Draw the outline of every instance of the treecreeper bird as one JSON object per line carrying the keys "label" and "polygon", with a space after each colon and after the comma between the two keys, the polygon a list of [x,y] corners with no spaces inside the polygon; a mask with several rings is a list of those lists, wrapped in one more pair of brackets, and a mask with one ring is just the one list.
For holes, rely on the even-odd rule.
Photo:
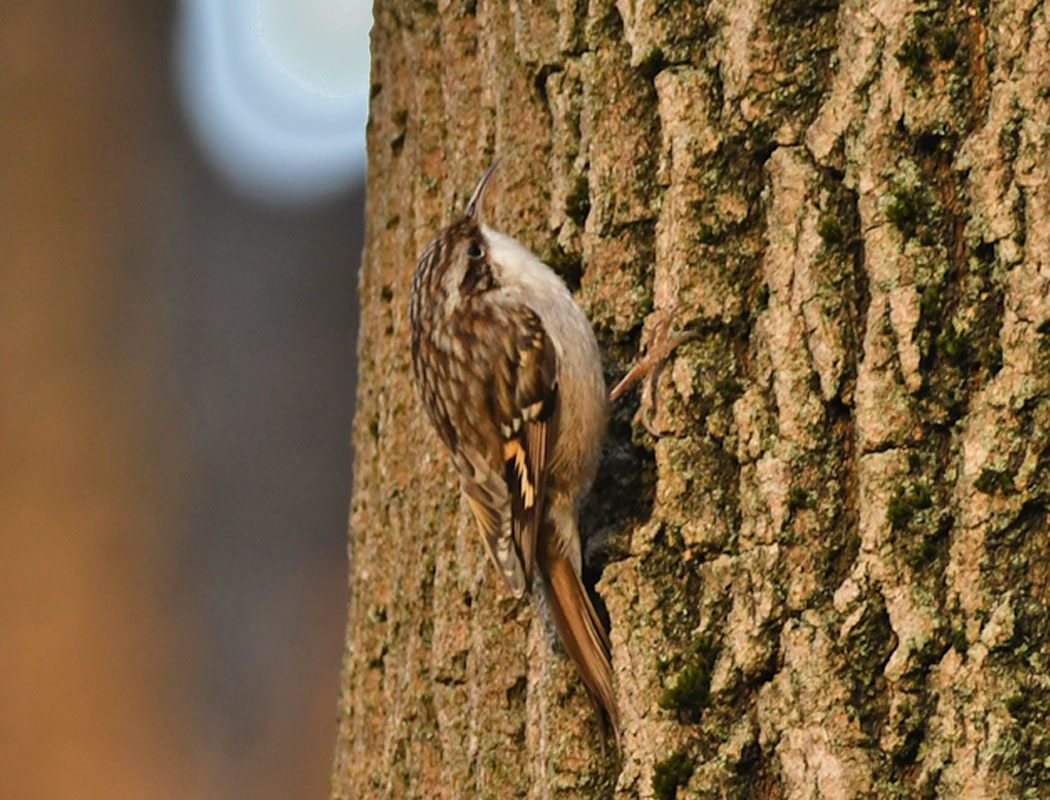
{"label": "treecreeper bird", "polygon": [[594,702],[604,710],[619,743],[620,720],[613,684],[610,640],[581,580],[581,550],[577,507],[594,480],[607,421],[609,402],[597,343],[591,325],[560,278],[519,242],[484,225],[478,209],[495,164],[482,177],[462,214],[432,240],[418,261],[410,295],[413,376],[427,414],[448,450],[487,550],[510,592],[519,598],[530,592],[535,565],[558,634]]}

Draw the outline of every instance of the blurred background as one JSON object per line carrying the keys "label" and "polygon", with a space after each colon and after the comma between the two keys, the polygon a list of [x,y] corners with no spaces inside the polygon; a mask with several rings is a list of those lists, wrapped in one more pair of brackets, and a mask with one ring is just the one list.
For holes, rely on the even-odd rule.
{"label": "blurred background", "polygon": [[85,3],[57,0],[3,0],[0,20],[0,797],[12,800],[325,797],[331,760],[346,597],[345,523],[348,503],[357,274],[362,236],[369,4],[347,0],[205,0]]}

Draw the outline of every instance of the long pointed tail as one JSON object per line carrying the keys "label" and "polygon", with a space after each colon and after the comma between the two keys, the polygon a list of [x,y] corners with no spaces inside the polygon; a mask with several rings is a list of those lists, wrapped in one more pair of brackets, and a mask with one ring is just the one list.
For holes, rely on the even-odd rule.
{"label": "long pointed tail", "polygon": [[591,602],[580,577],[573,565],[560,546],[549,525],[545,525],[537,549],[538,565],[543,576],[547,600],[560,638],[567,652],[577,668],[595,704],[604,710],[608,717],[619,749],[620,743],[620,721],[618,707],[613,688],[613,675],[611,661],[611,645],[606,631]]}

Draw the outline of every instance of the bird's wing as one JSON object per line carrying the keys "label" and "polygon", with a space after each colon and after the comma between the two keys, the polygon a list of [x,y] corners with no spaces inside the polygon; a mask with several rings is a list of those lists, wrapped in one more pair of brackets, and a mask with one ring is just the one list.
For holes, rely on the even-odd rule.
{"label": "bird's wing", "polygon": [[495,462],[467,449],[463,449],[460,468],[464,491],[492,557],[512,592],[520,598],[530,587],[539,527],[543,518],[549,453],[556,433],[558,394],[556,352],[538,315],[522,305],[509,310],[511,323],[503,333],[498,351],[493,354],[489,397],[499,439],[499,453]]}
{"label": "bird's wing", "polygon": [[514,416],[500,428],[503,439],[504,473],[512,505],[512,526],[514,540],[522,557],[526,582],[531,579],[538,533],[544,515],[549,453],[556,433],[556,412],[558,405],[557,358],[555,350],[537,314],[526,308],[520,315],[517,348],[517,371],[514,396]]}
{"label": "bird's wing", "polygon": [[512,518],[512,508],[507,484],[501,471],[492,467],[488,459],[474,450],[463,448],[457,455],[458,468],[461,476],[461,486],[480,531],[488,552],[511,592],[517,597],[523,596],[527,587],[523,564],[514,542]]}

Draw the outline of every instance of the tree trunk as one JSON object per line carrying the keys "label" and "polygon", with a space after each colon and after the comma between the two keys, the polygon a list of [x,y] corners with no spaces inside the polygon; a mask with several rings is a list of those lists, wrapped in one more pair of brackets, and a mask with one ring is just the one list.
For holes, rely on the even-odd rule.
{"label": "tree trunk", "polygon": [[[350,544],[350,605],[334,797],[990,798],[1050,796],[1050,471],[1050,21],[1038,0],[961,3],[598,0],[379,2],[375,10],[367,231]],[[442,448],[427,423],[410,382],[406,297],[416,258],[495,156],[503,158],[487,204],[489,223],[519,238],[563,275],[597,328],[610,383],[638,358],[665,320],[696,335],[661,370],[654,389],[629,396],[615,412],[599,478],[583,516],[589,576],[608,610],[625,737],[621,762],[606,748],[585,692],[536,602],[514,602],[488,563]]]}

